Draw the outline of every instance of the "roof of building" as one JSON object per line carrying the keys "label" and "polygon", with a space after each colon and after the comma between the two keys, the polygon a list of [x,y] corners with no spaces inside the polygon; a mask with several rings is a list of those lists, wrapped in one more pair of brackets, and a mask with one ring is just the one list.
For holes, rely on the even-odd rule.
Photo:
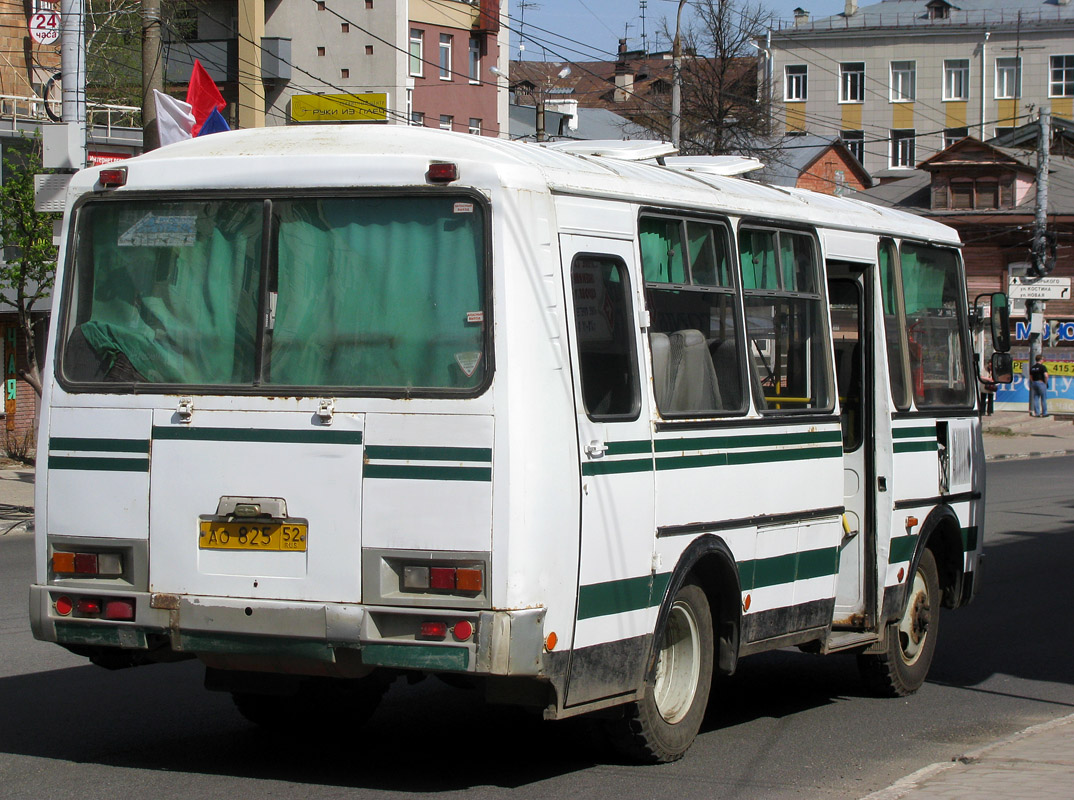
{"label": "roof of building", "polygon": [[811,165],[832,147],[841,150],[845,156],[859,171],[859,177],[865,185],[872,185],[872,178],[839,137],[806,134],[785,138],[775,145],[774,157],[765,161],[765,167],[750,177],[767,184],[781,186],[795,186],[801,175],[808,170]]}
{"label": "roof of building", "polygon": [[1020,26],[1024,29],[1041,26],[1054,26],[1057,22],[1074,24],[1074,4],[1057,0],[955,0],[949,3],[944,0],[883,0],[877,3],[859,6],[852,14],[841,13],[809,21],[799,18],[796,22],[772,32],[779,36],[806,35],[851,29],[894,28],[959,28],[964,27],[998,29]]}

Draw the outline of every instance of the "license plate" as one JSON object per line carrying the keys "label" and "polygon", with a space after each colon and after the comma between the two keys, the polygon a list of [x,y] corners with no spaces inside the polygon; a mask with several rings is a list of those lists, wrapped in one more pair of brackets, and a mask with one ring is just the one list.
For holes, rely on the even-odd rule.
{"label": "license plate", "polygon": [[201,520],[199,524],[199,549],[258,551],[306,551],[308,527],[306,523],[287,522],[277,523],[241,522],[227,522],[211,520]]}

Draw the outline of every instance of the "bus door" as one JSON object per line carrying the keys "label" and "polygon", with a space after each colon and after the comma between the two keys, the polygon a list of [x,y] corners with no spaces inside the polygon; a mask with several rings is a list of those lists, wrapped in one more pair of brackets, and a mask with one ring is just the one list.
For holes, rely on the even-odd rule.
{"label": "bus door", "polygon": [[881,498],[887,498],[887,481],[890,474],[890,430],[882,422],[889,419],[884,396],[877,389],[877,379],[886,377],[876,364],[882,364],[885,343],[882,330],[876,329],[875,290],[871,265],[837,261],[828,261],[828,283],[844,454],[844,534],[841,547],[833,628],[837,630],[867,630],[875,624],[876,596],[877,508]]}
{"label": "bus door", "polygon": [[566,704],[575,705],[629,692],[640,684],[660,596],[653,586],[654,520],[654,480],[650,416],[646,392],[642,392],[641,335],[638,319],[639,289],[629,272],[634,259],[633,242],[563,234],[561,248],[565,276],[577,425],[581,508],[577,611]]}

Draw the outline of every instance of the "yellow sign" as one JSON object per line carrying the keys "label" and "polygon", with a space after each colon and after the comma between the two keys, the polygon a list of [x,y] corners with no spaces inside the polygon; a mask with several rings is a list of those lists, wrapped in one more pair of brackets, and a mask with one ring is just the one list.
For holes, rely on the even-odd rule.
{"label": "yellow sign", "polygon": [[291,119],[295,122],[355,122],[386,121],[388,98],[387,93],[295,95],[291,97]]}
{"label": "yellow sign", "polygon": [[[1053,376],[1074,376],[1074,362],[1044,361],[1044,364],[1048,370],[1049,374]],[[1027,367],[1027,362],[1023,360],[1013,360],[1014,374],[1021,374]]]}

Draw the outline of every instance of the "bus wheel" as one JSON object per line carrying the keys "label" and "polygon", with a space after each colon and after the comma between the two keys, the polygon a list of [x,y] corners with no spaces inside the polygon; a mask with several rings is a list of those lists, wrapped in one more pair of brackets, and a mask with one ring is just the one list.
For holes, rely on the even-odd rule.
{"label": "bus wheel", "polygon": [[391,681],[376,673],[360,679],[311,679],[303,684],[297,692],[287,695],[232,692],[232,697],[237,709],[244,718],[258,726],[273,731],[295,730],[297,726],[307,727],[318,722],[336,718],[343,714],[351,727],[361,725],[372,716]]}
{"label": "bus wheel", "polygon": [[858,656],[859,669],[867,684],[875,693],[886,696],[904,696],[915,692],[923,683],[929,670],[936,646],[941,598],[936,562],[932,552],[926,548],[922,554],[910,584],[908,600],[902,618],[896,623],[889,624],[885,636],[885,652],[881,654],[863,654]]}
{"label": "bus wheel", "polygon": [[705,713],[711,684],[713,661],[713,636],[711,611],[705,594],[697,584],[686,583],[674,597],[658,647],[656,666],[652,677],[646,684],[643,698],[627,706],[624,718],[608,722],[609,741],[619,752],[633,760],[650,763],[671,762],[682,757],[695,739]]}

